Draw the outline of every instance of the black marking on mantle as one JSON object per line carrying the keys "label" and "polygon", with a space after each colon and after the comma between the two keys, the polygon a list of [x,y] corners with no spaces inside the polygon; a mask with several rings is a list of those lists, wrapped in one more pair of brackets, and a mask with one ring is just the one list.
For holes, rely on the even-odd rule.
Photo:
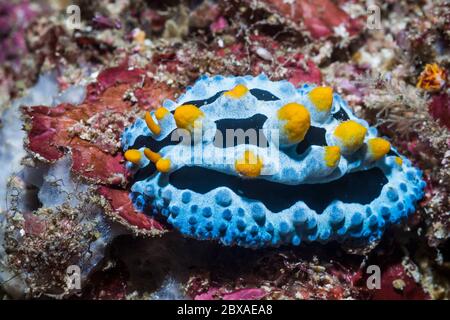
{"label": "black marking on mantle", "polygon": [[216,94],[209,98],[200,100],[196,100],[190,101],[183,103],[183,105],[194,105],[200,108],[207,105],[212,103],[220,97],[225,91],[226,90],[223,90],[216,93]]}
{"label": "black marking on mantle", "polygon": [[345,203],[352,203],[369,204],[380,195],[382,188],[389,181],[381,170],[375,167],[371,169],[347,174],[339,179],[331,182],[314,184],[290,185],[269,181],[262,179],[247,179],[232,175],[228,175],[217,171],[196,166],[185,166],[170,174],[169,181],[173,186],[181,190],[188,189],[198,193],[204,194],[218,187],[224,186],[229,188],[242,197],[260,202],[273,212],[279,212],[290,207],[299,201],[304,201],[308,207],[314,210],[318,213],[322,213],[332,201],[339,200]]}
{"label": "black marking on mantle", "polygon": [[[249,90],[251,94],[257,98],[258,100],[267,101],[272,101],[279,100],[279,98],[274,95],[270,92],[262,89],[255,88]],[[212,96],[206,99],[188,101],[188,102],[183,103],[183,105],[194,105],[200,108],[202,107],[210,104],[217,100],[226,90],[223,90],[218,92]]]}
{"label": "black marking on mantle", "polygon": [[332,114],[333,117],[338,120],[342,121],[346,121],[350,119],[348,115],[344,109],[342,107],[340,110]]}
{"label": "black marking on mantle", "polygon": [[302,154],[312,145],[323,146],[327,146],[325,135],[327,131],[323,128],[312,126],[311,126],[305,136],[304,140],[299,143],[296,148],[297,155],[298,154]]}
{"label": "black marking on mantle", "polygon": [[149,148],[150,149],[155,152],[159,152],[162,148],[166,146],[179,144],[182,140],[182,136],[181,136],[179,141],[172,141],[172,136],[176,137],[176,134],[174,134],[177,129],[174,129],[173,131],[160,141],[156,140],[151,137],[147,136],[140,136],[136,139],[134,143],[129,149],[139,149],[143,147]]}
{"label": "black marking on mantle", "polygon": [[[236,146],[240,144],[252,144],[264,148],[268,148],[268,142],[266,138],[262,132],[262,128],[267,118],[264,114],[256,114],[251,117],[243,119],[221,119],[216,121],[217,131],[213,142],[215,147],[224,148]],[[256,140],[252,138],[253,142],[248,135],[244,135],[244,139],[239,139],[235,136],[232,142],[228,146],[228,142],[226,138],[226,131],[231,130],[234,132],[239,129],[243,130],[244,134],[247,130],[252,129],[256,130],[253,132],[249,131],[249,135],[252,132]],[[220,137],[219,133],[220,131],[223,141],[220,141]],[[234,136],[233,132],[231,136]]]}
{"label": "black marking on mantle", "polygon": [[255,88],[250,90],[250,93],[254,96],[259,100],[266,101],[273,101],[280,100],[279,98],[274,95],[270,92],[265,90]]}

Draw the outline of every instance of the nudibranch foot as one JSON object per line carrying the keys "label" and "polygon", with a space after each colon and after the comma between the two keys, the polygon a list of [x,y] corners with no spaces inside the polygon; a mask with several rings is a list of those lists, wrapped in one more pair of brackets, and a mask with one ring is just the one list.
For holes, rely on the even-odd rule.
{"label": "nudibranch foot", "polygon": [[130,195],[136,208],[150,215],[156,215],[165,219],[184,235],[203,240],[218,240],[225,245],[236,245],[254,248],[286,244],[297,245],[303,242],[355,241],[367,244],[379,239],[386,228],[405,219],[414,212],[417,201],[422,198],[425,184],[421,171],[414,167],[409,160],[398,153],[388,140],[377,136],[377,131],[365,121],[354,116],[344,100],[329,87],[320,87],[306,84],[298,88],[286,81],[270,81],[264,74],[256,77],[202,77],[176,101],[165,101],[163,106],[139,119],[123,132],[122,143],[128,167],[134,174]]}

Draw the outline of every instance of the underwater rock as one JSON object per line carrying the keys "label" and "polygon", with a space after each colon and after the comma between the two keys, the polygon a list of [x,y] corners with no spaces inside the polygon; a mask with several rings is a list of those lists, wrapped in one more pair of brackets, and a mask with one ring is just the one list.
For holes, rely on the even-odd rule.
{"label": "underwater rock", "polygon": [[[142,233],[156,235],[160,235],[167,231],[166,227],[157,221],[142,213],[136,212],[129,197],[129,193],[124,190],[118,190],[104,186],[100,186],[97,191],[105,200],[103,204],[106,214],[110,216],[114,219],[125,225],[127,224],[133,228],[135,228],[136,233]],[[147,231],[149,232],[143,232],[143,230]]]}
{"label": "underwater rock", "polygon": [[443,94],[434,95],[431,99],[430,103],[429,104],[429,109],[430,113],[435,119],[439,119],[441,123],[447,127],[449,130],[450,128],[450,98],[449,94],[445,93],[441,93]]}
{"label": "underwater rock", "polygon": [[27,1],[7,2],[0,3],[0,45],[2,49],[0,52],[0,64],[5,64],[10,63],[15,70],[19,68],[21,58],[28,50],[26,40],[26,29],[36,18],[40,14],[42,9],[37,8]]}
{"label": "underwater rock", "polygon": [[376,129],[354,116],[343,99],[329,87],[319,87],[306,84],[297,88],[287,81],[272,82],[263,74],[257,77],[202,77],[176,101],[166,100],[162,107],[137,120],[122,133],[122,142],[128,170],[135,173],[130,195],[136,209],[152,216],[162,216],[184,235],[203,240],[218,239],[224,244],[251,247],[277,246],[281,244],[298,245],[302,242],[341,240],[352,239],[359,243],[368,243],[378,240],[388,225],[398,223],[415,211],[415,202],[422,198],[425,185],[421,171],[413,167],[410,161],[397,153],[387,140],[377,137]]}
{"label": "underwater rock", "polygon": [[[332,244],[328,246],[311,245],[300,248],[285,247],[281,248],[261,250],[249,250],[238,247],[221,247],[216,244],[196,241],[197,243],[190,251],[204,247],[211,246],[208,252],[200,252],[214,262],[210,267],[193,269],[185,288],[188,296],[196,300],[227,299],[231,297],[237,299],[257,300],[261,299],[266,300],[310,299],[314,300],[331,299],[368,299],[370,294],[367,289],[365,280],[357,280],[365,274],[363,259],[343,253],[339,247]],[[339,256],[339,262],[335,258],[337,252]]]}
{"label": "underwater rock", "polygon": [[[251,35],[249,38],[252,44],[251,51],[254,52],[259,59],[254,59],[252,62],[252,74],[255,75],[269,71],[271,75],[271,80],[275,74],[276,81],[281,78],[276,75],[276,70],[271,70],[271,67],[267,68],[267,62],[276,61],[274,69],[284,69],[283,78],[287,80],[296,86],[300,85],[302,83],[313,83],[320,84],[322,80],[322,76],[321,71],[315,63],[310,59],[306,58],[303,54],[294,52],[279,54],[283,52],[281,44],[272,38],[260,35]],[[239,47],[240,51],[245,50],[245,47]]]}
{"label": "underwater rock", "polygon": [[307,31],[311,39],[315,40],[322,39],[326,39],[337,36],[344,37],[344,36],[351,37],[360,34],[363,29],[363,23],[358,19],[351,18],[348,14],[332,1],[328,0],[312,1],[301,0],[297,1],[269,0],[258,1],[240,0],[234,0],[238,5],[247,6],[254,9],[262,9],[267,11],[268,13],[278,15],[282,20],[282,25],[291,27],[300,31]]}
{"label": "underwater rock", "polygon": [[99,29],[119,29],[122,27],[121,23],[118,19],[114,19],[109,17],[103,16],[99,14],[96,14],[92,20],[92,24],[94,28]]}
{"label": "underwater rock", "polygon": [[[6,199],[7,180],[13,173],[18,172],[22,168],[21,161],[26,153],[23,147],[23,141],[25,134],[22,129],[23,124],[19,109],[21,105],[31,105],[35,104],[48,105],[52,105],[58,94],[58,87],[56,77],[53,73],[48,73],[41,76],[35,86],[29,89],[26,95],[22,98],[13,101],[11,105],[4,112],[0,112],[1,123],[0,128],[0,141],[3,141],[0,145],[0,161],[3,165],[0,175],[0,199]],[[6,210],[4,201],[0,201],[0,211]]]}
{"label": "underwater rock", "polygon": [[386,270],[383,271],[381,278],[381,290],[375,290],[373,298],[375,300],[421,300],[430,299],[429,295],[425,292],[415,280],[407,271],[405,267],[400,263],[387,266]]}
{"label": "underwater rock", "polygon": [[[86,88],[78,86],[69,88],[60,96],[54,99],[53,105],[62,102],[54,107],[50,107],[28,103],[21,110],[24,117],[27,134],[25,141],[25,149],[37,159],[47,163],[53,163],[70,153],[72,157],[71,172],[96,185],[98,193],[104,200],[102,204],[108,215],[134,230],[150,235],[161,234],[166,228],[149,217],[135,212],[125,190],[121,189],[111,189],[110,187],[126,187],[128,173],[123,165],[124,159],[119,151],[120,145],[119,139],[121,131],[142,112],[160,104],[160,97],[173,96],[173,89],[162,83],[147,77],[144,69],[129,68],[126,64],[106,69],[97,76],[97,81],[90,84]],[[137,101],[131,102],[127,95],[135,97]],[[42,88],[41,92],[50,92]],[[106,186],[101,189],[99,185]]]}
{"label": "underwater rock", "polygon": [[233,292],[229,293],[224,293],[218,288],[212,288],[205,293],[197,295],[194,299],[197,300],[213,300],[218,297],[220,297],[224,300],[260,300],[264,298],[268,293],[263,289],[255,288],[248,288],[237,290]]}
{"label": "underwater rock", "polygon": [[[91,198],[89,187],[70,172],[71,161],[70,156],[66,156],[52,165],[44,164],[33,166],[26,166],[18,173],[12,176],[9,181],[6,202],[8,209],[3,217],[8,226],[0,231],[0,242],[4,243],[0,249],[1,256],[0,265],[0,281],[5,283],[4,289],[11,295],[17,298],[42,294],[55,297],[73,294],[66,287],[65,274],[67,266],[75,264],[80,268],[81,281],[85,282],[91,272],[103,258],[107,244],[122,232],[118,225],[111,225],[99,206]],[[16,278],[10,283],[9,278]]]}
{"label": "underwater rock", "polygon": [[[123,157],[115,152],[119,146],[117,140],[119,133],[132,115],[133,105],[122,98],[131,85],[144,79],[144,71],[136,69],[129,70],[124,67],[109,68],[99,74],[97,82],[88,86],[85,101],[76,107],[70,104],[65,103],[52,108],[41,106],[26,107],[22,111],[28,124],[29,133],[25,148],[47,162],[52,162],[62,157],[70,148],[73,154],[73,169],[85,178],[98,183],[116,185],[124,184],[126,173],[122,165]],[[147,82],[140,90],[146,90],[147,93],[158,84]]]}

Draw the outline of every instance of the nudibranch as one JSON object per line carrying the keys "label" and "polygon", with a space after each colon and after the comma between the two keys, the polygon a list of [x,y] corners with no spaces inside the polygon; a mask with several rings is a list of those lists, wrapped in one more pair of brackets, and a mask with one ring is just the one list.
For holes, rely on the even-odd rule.
{"label": "nudibranch", "polygon": [[202,240],[216,239],[226,245],[237,245],[254,248],[287,244],[298,245],[302,242],[354,240],[369,243],[378,239],[388,225],[397,223],[415,211],[415,204],[423,195],[424,183],[421,171],[415,168],[408,159],[398,153],[388,140],[377,136],[377,130],[366,122],[354,116],[344,100],[329,87],[306,84],[298,88],[287,81],[271,81],[263,74],[258,76],[230,77],[217,76],[201,78],[175,101],[166,100],[160,108],[137,120],[123,132],[122,143],[128,168],[134,174],[131,189],[131,197],[136,209],[165,220],[184,235]]}

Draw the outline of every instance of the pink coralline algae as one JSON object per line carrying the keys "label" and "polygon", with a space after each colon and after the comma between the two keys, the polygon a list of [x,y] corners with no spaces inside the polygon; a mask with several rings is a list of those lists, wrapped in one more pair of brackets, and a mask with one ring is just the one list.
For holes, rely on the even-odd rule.
{"label": "pink coralline algae", "polygon": [[253,42],[251,48],[261,59],[255,61],[251,69],[256,73],[261,72],[265,72],[263,60],[267,60],[266,56],[260,53],[261,48],[264,48],[270,54],[271,58],[270,60],[279,68],[285,68],[285,76],[287,80],[296,86],[300,85],[302,83],[313,83],[320,84],[322,80],[321,71],[314,62],[309,59],[305,58],[303,54],[299,53],[283,54],[279,51],[280,45],[278,42],[268,37],[252,35],[249,39]]}
{"label": "pink coralline algae", "polygon": [[429,105],[429,110],[432,116],[436,119],[440,120],[442,124],[443,125],[450,129],[450,96],[446,93],[440,93],[442,94],[434,95],[431,99],[431,101]]}
{"label": "pink coralline algae", "polygon": [[225,18],[223,17],[219,17],[215,22],[211,24],[210,28],[213,33],[217,33],[222,31],[228,27],[228,24]]}
{"label": "pink coralline algae", "polygon": [[[64,103],[52,108],[44,106],[25,107],[22,111],[24,115],[28,134],[26,141],[26,147],[30,153],[44,161],[53,163],[70,152],[73,160],[72,172],[89,181],[103,186],[98,189],[100,195],[104,197],[109,203],[108,211],[121,222],[127,224],[144,232],[159,233],[164,231],[165,227],[152,219],[133,210],[128,194],[125,190],[116,188],[123,188],[127,185],[128,173],[123,164],[124,160],[122,154],[118,150],[119,146],[118,138],[124,127],[134,120],[137,115],[144,110],[148,110],[158,106],[161,98],[173,95],[174,90],[159,82],[146,78],[146,71],[142,69],[130,69],[125,65],[107,69],[98,75],[97,82],[90,84],[87,88],[87,94],[84,102],[77,106]],[[126,92],[135,87],[136,102],[126,98]]]}
{"label": "pink coralline algae", "polygon": [[[257,35],[252,35],[249,37],[252,44],[249,49],[251,53],[256,57],[250,61],[252,73],[256,75],[260,73],[268,72],[275,73],[275,79],[278,71],[283,77],[296,86],[302,83],[313,83],[320,84],[322,80],[321,72],[317,65],[311,60],[306,58],[300,53],[293,52],[293,53],[284,54],[279,43],[269,37]],[[247,59],[248,53],[243,43],[236,43],[228,47],[219,49],[215,53],[220,57],[228,57],[231,55],[237,60]]]}
{"label": "pink coralline algae", "polygon": [[374,290],[373,300],[420,300],[429,299],[429,295],[422,290],[419,284],[415,282],[411,275],[409,275],[402,264],[399,263],[390,265],[383,271],[381,279],[381,289],[377,290]]}
{"label": "pink coralline algae", "polygon": [[113,29],[111,28],[119,29],[122,27],[120,21],[116,19],[112,19],[98,14],[92,19],[92,22],[93,26],[97,29]]}
{"label": "pink coralline algae", "polygon": [[130,199],[128,191],[109,188],[105,186],[100,186],[97,191],[102,196],[108,201],[110,207],[106,211],[107,214],[111,214],[113,218],[122,220],[132,226],[136,227],[138,232],[148,230],[156,234],[160,234],[168,230],[162,223],[161,223],[140,212],[136,212]]}
{"label": "pink coralline algae", "polygon": [[306,0],[295,1],[271,0],[261,1],[271,10],[280,15],[295,25],[304,25],[306,29],[310,34],[313,39],[327,38],[335,35],[335,29],[342,25],[350,36],[358,35],[362,29],[362,24],[360,20],[350,18],[348,14],[331,1],[329,0],[310,1]]}
{"label": "pink coralline algae", "polygon": [[[29,133],[26,145],[28,150],[47,161],[52,162],[62,157],[70,148],[74,157],[73,169],[86,178],[103,184],[122,185],[126,184],[126,173],[124,168],[121,164],[123,158],[117,151],[118,145],[114,146],[115,141],[127,122],[133,119],[132,113],[133,105],[129,102],[122,99],[126,91],[134,84],[139,81],[143,81],[143,70],[108,69],[99,75],[98,82],[88,87],[88,92],[85,102],[77,107],[67,104],[61,104],[54,108],[50,108],[42,106],[27,107],[23,111],[29,123]],[[143,83],[143,87],[138,91],[149,90],[164,90],[170,95],[169,89],[151,81]],[[110,140],[100,134],[113,124]],[[89,133],[84,131],[82,125],[87,122],[90,124],[89,129],[97,129],[98,132]],[[155,106],[158,95],[155,94],[152,102],[143,108],[151,108]],[[105,114],[109,117],[101,117]]]}
{"label": "pink coralline algae", "polygon": [[27,49],[25,37],[26,27],[36,18],[37,14],[28,1],[22,1],[17,4],[5,2],[0,4],[0,45],[2,49],[0,52],[0,63],[2,64],[8,61],[18,62],[21,54],[25,53]]}
{"label": "pink coralline algae", "polygon": [[30,151],[48,161],[52,162],[57,160],[63,156],[67,151],[66,147],[71,147],[74,160],[73,170],[76,171],[88,179],[109,184],[125,184],[125,171],[121,163],[122,158],[118,155],[110,155],[103,150],[106,146],[97,146],[77,137],[72,137],[68,129],[85,118],[86,114],[82,114],[83,109],[76,109],[69,105],[62,105],[51,109],[47,107],[32,107],[24,110],[25,115],[30,117],[31,127],[27,143],[27,147]]}

